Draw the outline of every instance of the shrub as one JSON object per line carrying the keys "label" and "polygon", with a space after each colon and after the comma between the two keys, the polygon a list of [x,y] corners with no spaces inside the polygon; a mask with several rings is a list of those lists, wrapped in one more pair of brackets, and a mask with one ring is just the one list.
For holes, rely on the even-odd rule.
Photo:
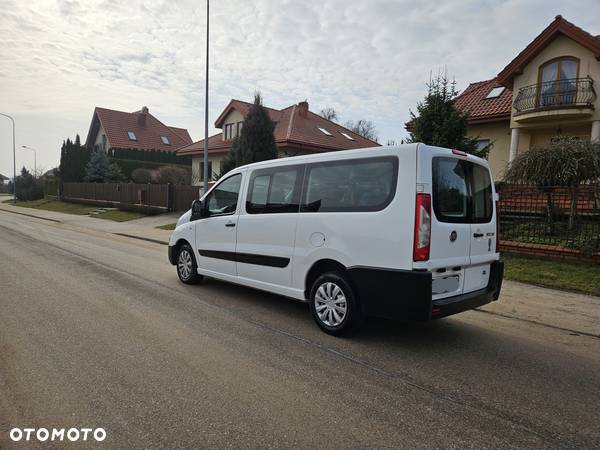
{"label": "shrub", "polygon": [[17,199],[25,201],[42,199],[44,196],[44,189],[43,182],[40,178],[35,178],[24,166],[21,173],[16,179]]}
{"label": "shrub", "polygon": [[137,168],[131,172],[131,179],[134,183],[138,183],[142,184],[149,183],[153,182],[153,175],[152,171],[146,168]]}
{"label": "shrub", "polygon": [[175,185],[187,185],[191,184],[191,172],[188,170],[182,168],[178,168],[170,166],[164,166],[159,169],[158,173],[157,178],[158,183],[163,184],[171,183]]}

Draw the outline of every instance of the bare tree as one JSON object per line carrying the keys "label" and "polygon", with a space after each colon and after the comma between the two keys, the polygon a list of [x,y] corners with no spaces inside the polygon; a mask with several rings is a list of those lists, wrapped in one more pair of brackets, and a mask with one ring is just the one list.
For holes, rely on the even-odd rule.
{"label": "bare tree", "polygon": [[325,107],[327,108],[322,109],[320,113],[321,116],[326,119],[332,121],[337,122],[338,120],[338,115],[335,109],[330,107]]}
{"label": "bare tree", "polygon": [[360,119],[355,122],[350,120],[345,123],[345,127],[358,134],[368,139],[378,142],[378,133],[376,129],[375,124],[371,121],[363,119]]}

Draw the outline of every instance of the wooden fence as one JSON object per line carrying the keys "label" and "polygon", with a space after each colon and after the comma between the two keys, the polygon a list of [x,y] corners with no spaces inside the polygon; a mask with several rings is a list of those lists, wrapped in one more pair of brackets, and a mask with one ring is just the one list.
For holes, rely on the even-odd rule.
{"label": "wooden fence", "polygon": [[158,212],[165,211],[185,211],[190,208],[192,201],[199,198],[200,186],[183,186],[167,184],[104,183],[63,183],[62,187],[61,198],[66,201],[87,203],[112,206],[122,209],[134,209]]}

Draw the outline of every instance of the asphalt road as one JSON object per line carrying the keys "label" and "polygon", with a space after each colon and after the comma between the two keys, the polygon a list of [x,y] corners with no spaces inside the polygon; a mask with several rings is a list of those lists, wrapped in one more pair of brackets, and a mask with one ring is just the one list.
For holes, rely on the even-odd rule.
{"label": "asphalt road", "polygon": [[[90,448],[329,448],[587,448],[600,447],[600,339],[475,311],[426,324],[371,320],[362,332],[351,339],[337,339],[323,334],[313,323],[306,305],[268,294],[211,280],[200,286],[185,286],[178,281],[174,268],[168,264],[165,246],[0,212],[0,448],[33,448],[36,443],[10,442],[7,431],[13,427],[79,428],[104,427],[108,436],[102,443],[88,442]],[[63,447],[81,448],[81,442]]]}

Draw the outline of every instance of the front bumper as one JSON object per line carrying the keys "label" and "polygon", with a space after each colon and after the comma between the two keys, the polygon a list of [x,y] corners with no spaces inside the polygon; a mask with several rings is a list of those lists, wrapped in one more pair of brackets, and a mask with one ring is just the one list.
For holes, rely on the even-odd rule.
{"label": "front bumper", "polygon": [[176,263],[175,257],[176,257],[174,249],[176,247],[174,246],[169,245],[168,248],[168,254],[169,262],[173,265],[177,264]]}
{"label": "front bumper", "polygon": [[489,281],[486,288],[476,291],[435,301],[432,300],[432,276],[429,272],[359,267],[349,268],[354,285],[361,301],[361,305],[365,313],[372,316],[400,319],[405,319],[425,321],[444,317],[481,306],[499,298],[502,282],[504,265],[502,261],[495,261],[491,263]]}

